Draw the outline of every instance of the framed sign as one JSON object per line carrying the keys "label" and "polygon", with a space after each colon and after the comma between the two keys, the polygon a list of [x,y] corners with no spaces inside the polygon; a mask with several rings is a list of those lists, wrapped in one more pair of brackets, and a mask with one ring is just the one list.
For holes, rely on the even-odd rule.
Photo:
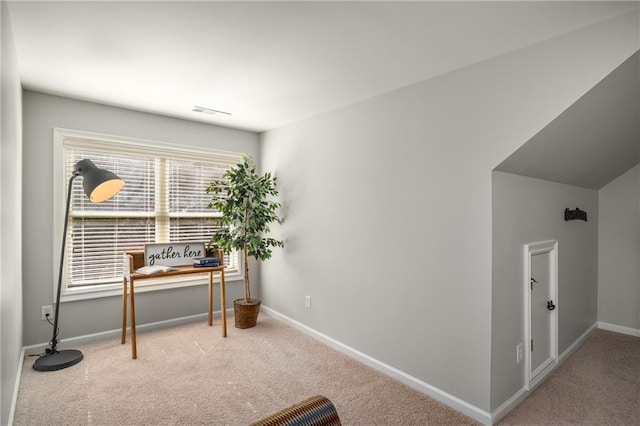
{"label": "framed sign", "polygon": [[149,244],[145,245],[145,265],[150,266],[158,265],[169,266],[193,265],[193,258],[205,256],[205,243],[167,243],[165,244]]}

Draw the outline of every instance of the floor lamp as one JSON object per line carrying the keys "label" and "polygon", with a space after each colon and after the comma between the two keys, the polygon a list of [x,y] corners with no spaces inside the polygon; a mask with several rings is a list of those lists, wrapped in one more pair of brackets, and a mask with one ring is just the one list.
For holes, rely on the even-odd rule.
{"label": "floor lamp", "polygon": [[97,168],[91,160],[85,159],[80,161],[74,166],[74,170],[69,181],[64,224],[58,279],[57,294],[55,301],[55,308],[53,328],[53,335],[45,354],[41,356],[34,362],[33,369],[40,371],[52,371],[66,368],[76,364],[83,359],[83,354],[78,350],[57,350],[58,336],[58,323],[64,259],[65,254],[67,230],[73,180],[79,176],[83,176],[83,188],[92,203],[98,203],[108,200],[117,194],[124,185],[124,181],[113,173],[103,169]]}

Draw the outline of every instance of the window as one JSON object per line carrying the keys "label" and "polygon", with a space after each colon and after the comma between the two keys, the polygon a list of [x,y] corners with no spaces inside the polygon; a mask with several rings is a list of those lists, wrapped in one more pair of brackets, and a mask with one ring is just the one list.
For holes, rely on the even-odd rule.
{"label": "window", "polygon": [[[66,247],[64,276],[65,294],[93,292],[108,289],[119,289],[122,281],[122,255],[124,251],[142,250],[147,243],[186,242],[208,242],[222,215],[213,209],[206,209],[210,199],[205,190],[209,182],[220,178],[229,167],[241,161],[242,154],[209,151],[60,129],[55,129],[56,149],[55,164],[63,164],[57,166],[54,196],[61,206],[55,208],[58,217],[55,225],[60,234],[54,240],[54,244],[60,244],[63,225],[67,186],[75,164],[82,159],[91,159],[98,167],[112,171],[125,181],[124,189],[111,200],[98,204],[91,203],[82,188],[82,177],[73,180]],[[233,253],[224,257],[227,273],[239,273],[239,255]]]}

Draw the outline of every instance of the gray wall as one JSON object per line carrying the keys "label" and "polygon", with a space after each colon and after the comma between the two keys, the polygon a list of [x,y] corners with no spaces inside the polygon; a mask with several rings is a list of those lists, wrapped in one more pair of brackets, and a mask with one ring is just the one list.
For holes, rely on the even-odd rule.
{"label": "gray wall", "polygon": [[[515,350],[511,343],[492,346],[491,213],[491,170],[637,50],[637,16],[628,16],[548,42],[262,134],[261,156],[263,169],[272,171],[279,177],[286,222],[276,231],[288,244],[261,266],[261,294],[264,304],[305,325],[485,411],[491,410],[490,387],[491,356],[510,359]],[[562,334],[564,343],[588,321],[574,318]],[[304,308],[304,295],[312,296],[312,309]],[[517,380],[518,372],[510,372],[505,381]]]}
{"label": "gray wall", "polygon": [[[491,309],[505,309],[492,305],[491,248],[491,170],[635,51],[637,16],[630,15],[518,52],[263,134],[262,167],[279,175],[287,222],[276,232],[287,239],[287,246],[261,267],[261,295],[265,304],[319,331],[486,411],[502,402],[500,397],[491,398],[490,358],[512,357],[513,344],[491,345]],[[51,330],[39,320],[39,307],[52,301],[54,273],[52,257],[51,191],[37,182],[51,180],[51,129],[56,126],[178,143],[198,144],[257,154],[256,135],[29,92],[24,92],[24,128],[24,180],[23,253],[43,260],[39,268],[24,268],[24,344],[47,342]],[[120,307],[118,298],[64,303],[62,319],[62,338],[118,328]],[[204,312],[205,306],[193,308],[202,299],[200,288],[146,294],[138,300],[141,323]],[[509,371],[500,380],[517,381],[519,372]],[[312,310],[304,309],[304,294],[312,295]],[[241,293],[241,285],[230,286],[230,298]],[[6,208],[3,178],[2,208]],[[2,365],[6,362],[3,336]]]}
{"label": "gray wall", "polygon": [[[38,259],[38,268],[26,263],[23,271],[24,285],[24,345],[49,342],[52,327],[40,320],[40,306],[52,304],[54,291],[53,286],[57,276],[57,262],[54,263],[51,253],[58,241],[53,241],[52,216],[53,197],[51,184],[53,177],[52,151],[54,127],[60,127],[156,141],[214,148],[231,151],[244,152],[256,158],[258,153],[258,137],[255,133],[230,129],[80,101],[28,91],[24,91],[24,181],[23,256]],[[63,302],[60,319],[61,339],[116,329],[120,326],[121,299],[117,296],[90,300]],[[206,313],[206,288],[197,286],[139,294],[136,300],[137,323],[141,324],[197,314]],[[227,289],[229,300],[241,297],[243,289],[240,281],[228,282]]]}
{"label": "gray wall", "polygon": [[[596,305],[597,295],[598,229],[598,191],[494,171],[492,181],[493,277],[492,300],[492,406],[498,406],[524,387],[524,363],[516,364],[516,345],[524,342],[524,259],[523,248],[525,244],[551,240],[558,240],[558,353],[561,354],[597,321]],[[588,221],[564,221],[564,209],[578,207],[588,213]]]}
{"label": "gray wall", "polygon": [[599,243],[598,282],[598,320],[606,324],[631,329],[626,331],[640,335],[640,165],[632,169],[599,190]]}
{"label": "gray wall", "polygon": [[6,2],[0,2],[0,37],[1,43],[0,76],[1,80],[0,95],[0,273],[0,424],[4,425],[8,423],[23,341],[22,304],[22,256],[21,251],[22,241],[21,234],[22,212],[22,132],[21,121],[22,109],[21,102],[22,90],[19,76],[17,59]]}

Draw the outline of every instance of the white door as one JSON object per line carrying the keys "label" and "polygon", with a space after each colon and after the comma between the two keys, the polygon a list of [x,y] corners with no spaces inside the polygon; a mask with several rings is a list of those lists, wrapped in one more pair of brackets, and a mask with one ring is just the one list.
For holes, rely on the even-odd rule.
{"label": "white door", "polygon": [[525,385],[527,389],[531,389],[541,381],[558,364],[557,341],[557,320],[558,316],[557,299],[557,241],[547,241],[525,245],[525,293],[526,353],[525,357],[526,365],[525,374],[526,378]]}
{"label": "white door", "polygon": [[551,331],[553,311],[549,311],[548,304],[552,299],[550,291],[550,265],[549,252],[531,255],[531,272],[530,289],[531,295],[530,299],[531,309],[531,337],[530,345],[532,378],[536,376],[539,369],[552,359],[551,348]]}

